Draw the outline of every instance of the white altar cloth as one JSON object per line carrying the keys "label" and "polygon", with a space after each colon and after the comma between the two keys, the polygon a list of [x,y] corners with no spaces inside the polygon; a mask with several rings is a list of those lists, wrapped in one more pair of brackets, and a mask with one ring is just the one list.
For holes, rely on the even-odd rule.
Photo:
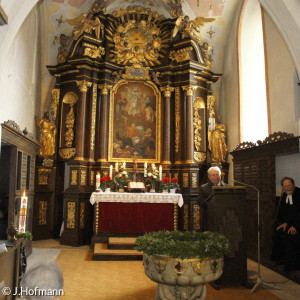
{"label": "white altar cloth", "polygon": [[90,198],[90,204],[94,204],[97,202],[112,202],[135,203],[177,203],[180,208],[183,204],[183,199],[182,194],[168,193],[169,194],[159,193],[128,193],[112,192],[108,193],[104,192],[93,192]]}

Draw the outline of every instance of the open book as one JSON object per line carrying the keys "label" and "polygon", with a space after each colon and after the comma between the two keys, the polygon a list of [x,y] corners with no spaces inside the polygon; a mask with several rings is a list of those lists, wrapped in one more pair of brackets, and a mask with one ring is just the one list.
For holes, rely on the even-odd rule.
{"label": "open book", "polygon": [[128,187],[128,188],[133,189],[144,189],[145,187],[145,186],[144,182],[129,182]]}

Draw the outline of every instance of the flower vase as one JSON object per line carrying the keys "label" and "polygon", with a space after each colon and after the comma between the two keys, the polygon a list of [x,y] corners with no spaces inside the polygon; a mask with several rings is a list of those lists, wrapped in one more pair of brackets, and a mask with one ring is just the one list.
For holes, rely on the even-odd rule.
{"label": "flower vase", "polygon": [[151,181],[151,186],[150,193],[155,193],[155,181],[153,181],[152,183]]}
{"label": "flower vase", "polygon": [[170,193],[175,194],[176,192],[176,188],[171,188],[170,191]]}
{"label": "flower vase", "polygon": [[110,188],[106,188],[105,191],[106,193],[110,193],[111,189]]}
{"label": "flower vase", "polygon": [[167,194],[168,193],[168,189],[164,189],[162,192],[162,193]]}

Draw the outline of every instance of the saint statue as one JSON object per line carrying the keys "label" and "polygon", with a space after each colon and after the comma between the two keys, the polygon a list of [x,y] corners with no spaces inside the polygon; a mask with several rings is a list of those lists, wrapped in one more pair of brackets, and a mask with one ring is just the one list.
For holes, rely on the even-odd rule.
{"label": "saint statue", "polygon": [[44,158],[53,156],[55,152],[55,143],[56,127],[54,123],[49,119],[49,113],[45,112],[44,116],[39,122],[36,116],[36,123],[37,125],[40,129],[40,144],[39,155]]}
{"label": "saint statue", "polygon": [[208,130],[208,135],[209,149],[211,152],[211,157],[213,162],[217,162],[222,163],[220,162],[225,162],[228,149],[225,142],[226,134],[225,124],[220,123],[222,117],[218,116],[215,125],[215,129],[213,130]]}

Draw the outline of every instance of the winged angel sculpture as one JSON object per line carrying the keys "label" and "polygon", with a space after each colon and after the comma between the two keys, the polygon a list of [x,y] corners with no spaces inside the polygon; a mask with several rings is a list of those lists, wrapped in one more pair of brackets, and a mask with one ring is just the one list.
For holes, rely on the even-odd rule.
{"label": "winged angel sculpture", "polygon": [[172,32],[172,38],[176,37],[176,36],[180,31],[183,39],[184,38],[189,37],[196,40],[200,42],[200,38],[198,34],[200,33],[200,32],[199,28],[205,24],[205,23],[214,21],[216,19],[214,18],[197,17],[195,20],[190,20],[188,16],[181,16],[175,21],[175,26]]}
{"label": "winged angel sculpture", "polygon": [[103,37],[104,31],[104,26],[100,21],[98,17],[97,16],[94,20],[92,19],[93,15],[92,13],[86,14],[84,13],[73,19],[66,19],[66,23],[67,21],[71,26],[75,26],[73,30],[74,40],[77,40],[82,33],[85,32],[92,34],[92,31],[95,31],[96,38],[100,40],[100,34],[102,38]]}

